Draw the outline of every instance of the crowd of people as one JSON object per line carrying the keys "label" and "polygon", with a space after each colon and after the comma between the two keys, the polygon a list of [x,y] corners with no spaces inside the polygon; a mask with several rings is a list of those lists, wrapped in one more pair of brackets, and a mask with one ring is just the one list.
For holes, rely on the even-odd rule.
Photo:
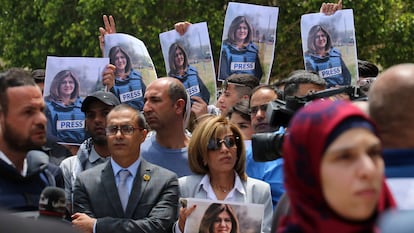
{"label": "crowd of people", "polygon": [[[274,84],[259,84],[262,70],[239,72],[225,68],[226,60],[221,61],[220,74],[223,81],[221,93],[214,104],[209,103],[210,95],[193,67],[189,65],[185,49],[177,43],[170,46],[170,77],[160,77],[146,86],[140,73],[132,68],[129,56],[121,47],[114,46],[109,53],[110,62],[103,72],[102,82],[106,89],[93,92],[84,98],[80,96],[80,82],[71,70],[61,70],[53,80],[48,95],[43,97],[44,70],[28,71],[22,68],[10,68],[0,74],[0,211],[1,219],[16,226],[0,226],[0,231],[25,232],[49,232],[45,226],[60,227],[62,232],[100,233],[105,232],[245,232],[240,212],[227,203],[263,205],[260,231],[265,233],[288,232],[375,232],[390,227],[390,220],[398,218],[400,209],[414,209],[414,202],[410,194],[414,188],[414,162],[411,158],[413,140],[414,124],[409,109],[414,97],[414,63],[398,64],[381,72],[373,63],[359,60],[359,78],[356,84],[362,89],[363,99],[348,93],[336,93],[328,96],[320,95],[285,114],[292,114],[287,125],[269,114],[282,109],[270,109],[273,102],[286,103],[290,100],[321,93],[336,85],[350,85],[350,73],[342,66],[341,78],[329,79],[317,72],[298,70]],[[239,15],[231,24],[222,58],[238,59],[233,50],[252,50],[249,58],[256,68],[260,68],[256,47],[251,41],[251,26],[245,17]],[[306,56],[312,69],[321,66],[315,58],[328,54],[339,60],[330,60],[339,66],[344,65],[341,56],[330,44],[329,34],[321,25],[312,28]],[[208,199],[211,203],[200,218],[200,229],[188,231],[186,222],[200,207],[196,205],[188,206],[178,200],[188,198]],[[279,148],[269,147],[259,148],[270,155],[271,159],[262,159],[254,135],[265,135],[270,139],[277,138]],[[116,32],[113,16],[103,16],[105,28],[100,28],[100,45],[102,50],[105,35]],[[331,14],[343,7],[341,1],[322,4],[321,13]],[[190,24],[186,22],[174,25],[181,35]],[[195,85],[205,90],[193,95],[188,91]],[[412,225],[409,220],[399,222],[399,229]],[[134,98],[127,98],[124,93],[139,92]],[[33,221],[22,220],[24,217],[37,219]]]}

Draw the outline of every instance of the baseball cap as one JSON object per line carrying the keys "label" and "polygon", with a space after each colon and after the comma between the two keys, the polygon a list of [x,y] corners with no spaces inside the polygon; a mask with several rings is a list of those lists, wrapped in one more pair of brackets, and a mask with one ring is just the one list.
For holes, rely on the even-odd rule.
{"label": "baseball cap", "polygon": [[85,98],[82,104],[81,109],[82,112],[86,112],[86,111],[91,103],[97,100],[102,102],[107,105],[111,106],[115,106],[120,104],[120,102],[118,98],[112,93],[110,92],[101,91],[97,91],[93,93]]}
{"label": "baseball cap", "polygon": [[33,79],[36,81],[44,81],[45,77],[45,70],[43,69],[37,69],[33,70],[31,74],[32,74]]}

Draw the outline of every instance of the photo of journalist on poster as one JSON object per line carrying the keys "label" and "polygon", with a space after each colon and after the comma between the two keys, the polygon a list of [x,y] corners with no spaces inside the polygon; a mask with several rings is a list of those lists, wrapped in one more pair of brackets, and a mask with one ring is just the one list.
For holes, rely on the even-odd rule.
{"label": "photo of journalist on poster", "polygon": [[205,103],[215,102],[216,91],[216,87],[214,67],[211,50],[210,41],[208,33],[207,24],[204,22],[190,25],[184,35],[180,36],[177,31],[173,30],[162,33],[159,36],[167,73],[167,76],[177,78],[182,82],[190,96],[199,96]]}
{"label": "photo of journalist on poster", "polygon": [[234,202],[223,201],[192,198],[184,198],[187,202],[187,206],[191,206],[196,205],[196,208],[187,218],[184,229],[184,233],[213,233],[217,232],[238,233],[262,232],[262,222],[264,211],[264,206],[260,204],[249,204]]}
{"label": "photo of journalist on poster", "polygon": [[115,83],[108,89],[112,92],[119,98],[122,103],[125,103],[141,111],[143,110],[144,102],[143,98],[145,93],[146,87],[149,83],[157,78],[156,72],[151,58],[144,43],[135,37],[121,33],[116,33],[112,34],[105,35],[104,57],[109,57],[111,64],[115,66]]}
{"label": "photo of journalist on poster", "polygon": [[302,16],[301,23],[302,42],[304,57],[305,69],[311,71],[318,73],[320,77],[324,78],[327,83],[327,87],[344,86],[354,84],[358,76],[356,47],[355,38],[355,34],[352,10],[338,10],[335,14],[328,16],[322,13],[307,14]]}
{"label": "photo of journalist on poster", "polygon": [[262,83],[268,83],[271,69],[274,57],[274,50],[276,39],[276,32],[278,13],[278,8],[249,4],[229,2],[224,23],[221,52],[219,67],[219,80],[223,81],[232,74],[238,73],[242,73],[254,75]]}
{"label": "photo of journalist on poster", "polygon": [[45,78],[44,95],[46,106],[45,112],[47,120],[47,137],[49,141],[70,145],[80,145],[85,139],[84,122],[85,116],[81,109],[83,99],[89,94],[104,87],[101,82],[102,78],[101,75],[103,70],[109,61],[107,58],[66,57],[52,57],[47,57]]}

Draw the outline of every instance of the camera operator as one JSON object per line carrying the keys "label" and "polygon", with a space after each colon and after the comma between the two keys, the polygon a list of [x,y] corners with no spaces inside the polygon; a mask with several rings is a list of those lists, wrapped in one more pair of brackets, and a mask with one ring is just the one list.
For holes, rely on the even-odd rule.
{"label": "camera operator", "polygon": [[314,92],[325,90],[327,85],[325,80],[314,73],[304,70],[296,70],[291,73],[285,83],[284,96],[305,96]]}
{"label": "camera operator", "polygon": [[[271,105],[263,115],[273,113],[272,109],[278,112],[263,119],[275,129],[281,126],[286,127],[294,112],[299,108],[303,106],[303,102],[299,101],[297,103],[297,99],[319,91],[325,90],[327,85],[324,79],[320,77],[315,73],[304,70],[297,70],[292,72],[284,82],[284,98],[287,99],[286,103],[280,100],[272,101]],[[281,157],[281,147],[283,139],[283,133],[275,130],[264,130],[264,131],[255,132],[260,134],[254,134],[253,144],[258,144],[259,145],[254,147],[253,154],[253,158],[257,161],[263,162],[276,159]],[[273,133],[263,133],[265,132],[275,132]]]}
{"label": "camera operator", "polygon": [[[246,148],[246,174],[250,177],[262,180],[270,184],[271,190],[273,206],[275,207],[280,197],[285,191],[283,184],[283,159],[279,158],[275,160],[264,162],[256,162],[253,158],[252,147]],[[281,93],[269,85],[261,85],[253,89],[250,101],[251,122],[254,133],[274,132],[280,129],[278,127],[274,127],[268,123],[266,112],[267,104],[281,96]]]}

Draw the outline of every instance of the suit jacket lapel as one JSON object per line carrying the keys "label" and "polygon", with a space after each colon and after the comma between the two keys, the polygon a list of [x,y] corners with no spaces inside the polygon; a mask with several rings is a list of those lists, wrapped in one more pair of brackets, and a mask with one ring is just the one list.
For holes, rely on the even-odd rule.
{"label": "suit jacket lapel", "polygon": [[128,217],[132,217],[133,213],[133,211],[137,209],[138,204],[141,199],[142,196],[144,195],[151,177],[152,170],[149,163],[147,162],[142,158],[135,178],[133,182],[133,185],[129,199],[126,209],[126,213],[125,216]]}
{"label": "suit jacket lapel", "polygon": [[110,162],[106,162],[108,163],[102,171],[102,176],[101,180],[105,191],[105,194],[101,194],[107,196],[107,199],[112,206],[115,211],[116,215],[116,216],[123,217],[124,213],[120,199],[115,181],[115,175],[114,177],[112,166]]}

